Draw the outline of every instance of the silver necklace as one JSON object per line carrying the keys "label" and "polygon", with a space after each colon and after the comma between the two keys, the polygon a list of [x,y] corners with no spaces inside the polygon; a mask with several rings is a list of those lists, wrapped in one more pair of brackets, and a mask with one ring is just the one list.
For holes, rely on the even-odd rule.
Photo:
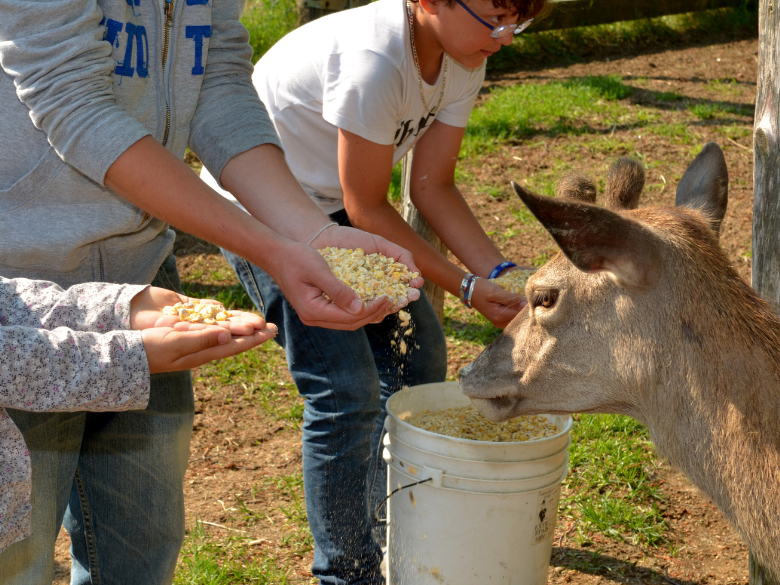
{"label": "silver necklace", "polygon": [[443,56],[443,68],[441,88],[439,94],[438,100],[435,106],[431,108],[427,105],[424,93],[421,71],[418,59],[414,36],[414,23],[411,2],[407,0],[406,4],[408,16],[412,50],[414,61],[418,75],[418,82],[421,100],[425,108],[432,114],[436,113],[442,101],[446,86],[448,67],[448,56],[446,51]]}

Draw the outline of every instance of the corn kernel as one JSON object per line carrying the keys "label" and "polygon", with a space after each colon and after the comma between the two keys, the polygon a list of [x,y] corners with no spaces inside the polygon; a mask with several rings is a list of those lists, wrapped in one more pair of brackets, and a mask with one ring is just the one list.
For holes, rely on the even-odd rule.
{"label": "corn kernel", "polygon": [[544,417],[539,415],[521,416],[499,423],[493,423],[486,419],[472,406],[435,411],[425,411],[405,419],[409,424],[439,434],[452,437],[479,441],[502,442],[519,442],[533,440],[537,440],[557,434],[559,429]]}
{"label": "corn kernel", "polygon": [[495,279],[491,279],[491,281],[512,293],[524,295],[525,291],[525,287],[528,280],[536,271],[535,269],[521,269],[510,272],[504,276],[499,277]]}
{"label": "corn kernel", "polygon": [[219,321],[227,321],[231,315],[221,303],[193,303],[177,303],[172,306],[165,306],[162,311],[164,315],[177,315],[181,321],[196,323],[201,322],[208,324],[215,324]]}
{"label": "corn kernel", "polygon": [[330,247],[319,250],[334,274],[344,283],[351,287],[364,302],[373,300],[383,295],[387,295],[394,303],[408,296],[410,290],[409,283],[420,274],[409,272],[408,267],[379,253],[367,254],[360,248],[353,250]]}

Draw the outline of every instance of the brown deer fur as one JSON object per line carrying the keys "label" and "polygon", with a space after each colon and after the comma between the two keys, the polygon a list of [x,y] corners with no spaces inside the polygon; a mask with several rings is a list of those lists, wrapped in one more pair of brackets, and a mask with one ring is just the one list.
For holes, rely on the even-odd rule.
{"label": "brown deer fur", "polygon": [[[726,208],[725,162],[718,146],[710,143],[689,168],[695,176],[682,177],[681,186],[694,183],[697,191],[676,194],[689,207],[625,209],[633,198],[613,190],[609,202],[618,209],[610,210],[577,201],[538,197],[515,185],[516,191],[560,245],[562,252],[530,278],[526,291],[529,303],[496,341],[460,373],[463,390],[489,419],[501,420],[522,414],[592,412],[629,414],[645,423],[660,453],[681,469],[723,511],[765,567],[780,576],[780,323],[757,293],[741,280],[719,246],[717,230]],[[635,173],[635,165],[620,164]],[[636,177],[624,182],[635,186]]]}

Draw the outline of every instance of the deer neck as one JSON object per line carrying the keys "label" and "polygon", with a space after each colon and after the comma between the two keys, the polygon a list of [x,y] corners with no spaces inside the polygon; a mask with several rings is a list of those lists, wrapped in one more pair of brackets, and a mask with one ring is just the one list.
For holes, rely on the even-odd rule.
{"label": "deer neck", "polygon": [[[780,325],[772,315],[765,315],[758,332],[750,321],[733,321],[728,336],[717,332],[718,324],[692,341],[690,331],[683,331],[680,337],[682,345],[670,344],[669,364],[680,364],[679,368],[658,380],[652,398],[642,413],[653,439],[662,455],[685,472],[712,500],[743,536],[753,551],[768,562],[770,553],[780,549],[780,400],[780,346]],[[780,560],[769,565],[780,573]],[[678,353],[674,362],[671,352]]]}

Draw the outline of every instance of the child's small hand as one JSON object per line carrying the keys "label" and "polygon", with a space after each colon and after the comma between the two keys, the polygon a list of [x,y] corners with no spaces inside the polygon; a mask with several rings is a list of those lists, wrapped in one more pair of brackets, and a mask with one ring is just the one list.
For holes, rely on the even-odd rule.
{"label": "child's small hand", "polygon": [[249,335],[232,336],[227,329],[211,325],[180,323],[180,325],[191,325],[185,330],[169,327],[154,327],[143,329],[141,333],[148,361],[150,373],[157,373],[184,370],[199,366],[213,360],[228,357],[255,347],[274,337],[277,332],[276,326],[272,324]]}
{"label": "child's small hand", "polygon": [[[174,305],[180,302],[217,303],[208,299],[194,299],[163,288],[153,287],[148,287],[135,296],[131,302],[130,325],[132,329],[142,330],[154,327],[173,327],[178,331],[197,330],[201,328],[191,328],[192,323],[181,322],[177,315],[164,315],[162,311],[164,307]],[[226,321],[216,322],[219,326],[228,329],[232,335],[251,335],[257,330],[264,330],[267,323],[260,316],[252,313],[240,311],[230,311],[231,317]]]}

